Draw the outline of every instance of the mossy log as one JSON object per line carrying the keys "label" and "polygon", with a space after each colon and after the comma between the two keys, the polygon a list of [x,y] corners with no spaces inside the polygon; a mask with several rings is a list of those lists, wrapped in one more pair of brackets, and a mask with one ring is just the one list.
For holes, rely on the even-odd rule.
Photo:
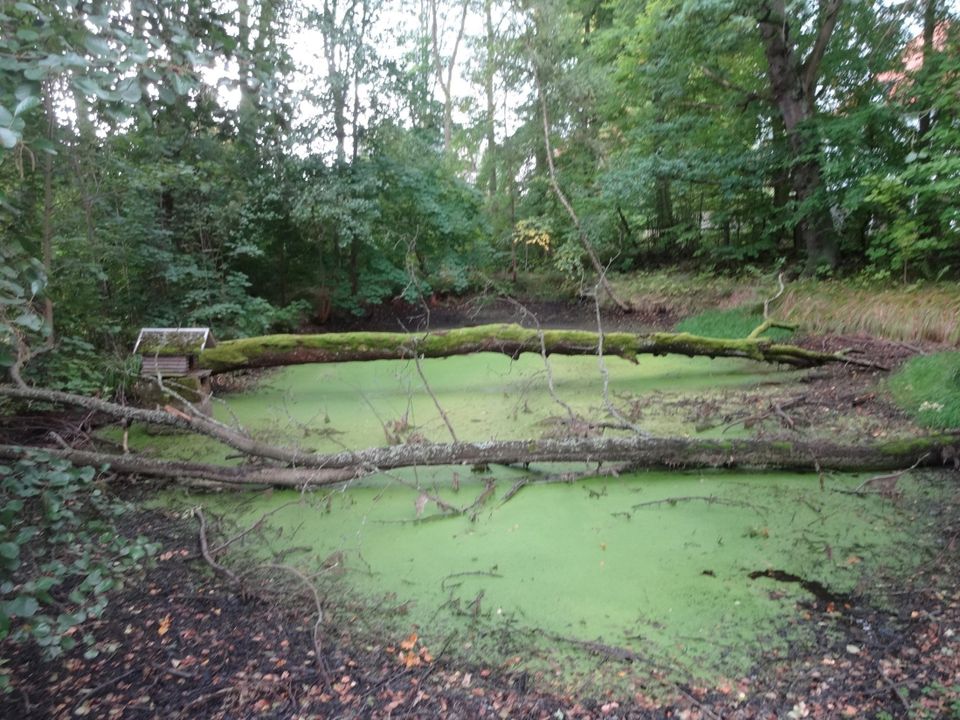
{"label": "mossy log", "polygon": [[[598,355],[599,333],[576,330],[536,330],[513,324],[493,324],[466,328],[418,333],[362,332],[304,335],[272,335],[222,342],[218,346],[202,351],[199,357],[199,367],[220,373],[243,369],[302,364],[410,358],[415,354],[428,358],[439,358],[483,352],[494,352],[516,357],[523,353],[537,353],[569,355]],[[603,334],[603,354],[636,362],[638,355],[677,355],[740,358],[804,368],[833,363],[844,363],[873,368],[885,369],[873,363],[841,353],[820,352],[756,337],[740,339],[709,338],[690,334],[661,332],[646,334],[612,332]]]}

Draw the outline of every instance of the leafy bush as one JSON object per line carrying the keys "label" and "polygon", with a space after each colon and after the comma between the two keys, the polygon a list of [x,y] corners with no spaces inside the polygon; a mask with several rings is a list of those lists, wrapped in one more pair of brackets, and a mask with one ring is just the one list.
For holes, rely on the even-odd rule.
{"label": "leafy bush", "polygon": [[960,352],[942,352],[911,358],[889,381],[889,388],[898,405],[921,425],[933,428],[960,428]]}
{"label": "leafy bush", "polygon": [[[81,642],[92,646],[93,636],[78,631],[85,621],[99,617],[107,604],[107,592],[120,586],[125,576],[139,569],[158,547],[142,536],[131,540],[119,532],[114,521],[130,510],[130,505],[109,496],[97,485],[94,468],[77,468],[62,460],[38,453],[11,466],[0,466],[0,640],[8,639],[15,643],[35,642],[48,657],[56,657]],[[92,647],[87,652],[91,657],[97,654]]]}
{"label": "leafy bush", "polygon": [[49,329],[45,325],[36,300],[46,285],[46,278],[42,267],[38,261],[28,255],[16,241],[6,239],[0,246],[0,368],[8,368],[15,363],[19,345],[37,345],[49,336]]}
{"label": "leafy bush", "polygon": [[36,357],[30,364],[27,374],[32,382],[45,387],[83,395],[100,395],[109,396],[128,385],[137,374],[136,360],[130,355],[116,356],[104,351],[98,351],[89,343],[79,337],[65,336],[60,338],[53,349]]}
{"label": "leafy bush", "polygon": [[[752,308],[741,307],[725,310],[710,310],[685,319],[676,325],[676,330],[706,337],[727,338],[745,338],[763,322],[763,315]],[[789,337],[792,333],[785,329],[775,328],[766,332],[763,337],[767,339],[781,339]]]}

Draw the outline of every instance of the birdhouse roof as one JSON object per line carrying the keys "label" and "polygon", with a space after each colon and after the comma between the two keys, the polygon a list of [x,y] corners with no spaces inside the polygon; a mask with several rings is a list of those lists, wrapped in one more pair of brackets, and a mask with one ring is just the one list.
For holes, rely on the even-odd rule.
{"label": "birdhouse roof", "polygon": [[134,354],[145,356],[183,356],[196,355],[206,348],[213,347],[216,343],[209,327],[196,327],[194,328],[142,328],[133,350]]}

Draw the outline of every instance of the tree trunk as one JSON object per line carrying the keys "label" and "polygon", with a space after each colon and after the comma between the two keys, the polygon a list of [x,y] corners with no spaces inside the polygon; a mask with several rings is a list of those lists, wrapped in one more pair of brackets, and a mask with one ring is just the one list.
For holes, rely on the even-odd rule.
{"label": "tree trunk", "polygon": [[452,150],[452,142],[453,78],[459,46],[464,36],[466,19],[469,8],[469,0],[464,0],[461,9],[459,28],[451,52],[448,63],[445,68],[441,55],[441,49],[440,30],[438,24],[438,0],[430,0],[430,26],[431,46],[434,66],[444,99],[443,122],[444,150],[446,154],[450,154]]}
{"label": "tree trunk", "polygon": [[[42,236],[42,257],[44,269],[47,276],[47,286],[44,292],[44,320],[48,331],[47,342],[52,344],[55,340],[53,303],[50,294],[53,278],[53,160],[52,153],[47,152],[44,156],[43,174],[44,190]],[[56,124],[53,102],[53,83],[49,80],[43,83],[43,100],[47,123],[47,140],[53,143]]]}
{"label": "tree trunk", "polygon": [[496,140],[494,82],[495,66],[495,37],[492,16],[492,0],[485,0],[484,5],[486,37],[486,65],[484,75],[484,87],[486,99],[486,118],[487,152],[489,170],[488,185],[488,191],[490,199],[495,198],[497,191]]}
{"label": "tree trunk", "polygon": [[772,97],[781,117],[791,153],[800,160],[792,167],[791,184],[797,204],[809,207],[797,227],[807,255],[805,273],[812,274],[821,264],[836,265],[837,253],[835,230],[829,208],[825,203],[816,199],[823,186],[818,142],[805,125],[814,118],[816,79],[819,65],[835,26],[842,0],[829,0],[821,5],[818,37],[809,57],[802,63],[797,56],[794,37],[799,28],[792,28],[788,18],[784,0],[771,0],[762,4],[765,13],[757,20],[767,62],[767,72]]}
{"label": "tree trunk", "polygon": [[346,162],[346,109],[348,90],[346,76],[337,55],[338,44],[343,40],[343,29],[338,23],[338,0],[325,0],[322,11],[322,32],[324,56],[327,64],[327,74],[330,91],[336,148],[336,159],[338,167]]}
{"label": "tree trunk", "polygon": [[[568,355],[597,355],[600,337],[597,333],[575,330],[536,330],[510,324],[496,324],[467,328],[421,333],[360,332],[311,335],[275,335],[225,341],[199,355],[199,367],[220,373],[243,369],[303,364],[390,359],[412,359],[415,353],[425,358],[440,358],[482,352],[500,353],[515,357],[522,353],[540,353]],[[762,339],[721,339],[701,337],[685,333],[662,333],[640,334],[613,332],[602,335],[604,354],[618,356],[633,362],[641,354],[741,358],[800,367],[809,367],[838,362],[885,370],[871,362],[849,357],[841,353],[825,353]]]}
{"label": "tree trunk", "polygon": [[[922,53],[922,67],[929,72],[931,58],[935,51],[935,36],[939,12],[938,11],[938,0],[925,0],[923,8]],[[919,117],[918,126],[918,139],[922,142],[931,129],[933,121],[932,112],[927,108]]]}
{"label": "tree trunk", "polygon": [[[114,471],[170,479],[293,487],[339,483],[384,470],[421,466],[569,462],[626,462],[637,468],[773,468],[802,471],[883,471],[953,462],[955,468],[960,457],[960,435],[952,433],[852,445],[802,440],[655,438],[637,435],[613,437],[409,444],[327,454],[265,443],[205,416],[123,406],[97,398],[35,388],[0,386],[0,396],[20,400],[73,406],[133,422],[171,427],[213,437],[251,457],[280,464],[232,467],[177,461],[161,461],[127,454],[119,455],[60,448],[43,448],[45,452],[84,466],[100,467],[108,463]],[[38,448],[0,445],[0,458],[24,458]]]}
{"label": "tree trunk", "polygon": [[618,297],[613,290],[606,277],[606,269],[600,261],[592,244],[582,228],[579,218],[570,202],[560,187],[553,159],[553,150],[550,138],[550,126],[545,95],[538,71],[535,71],[535,82],[541,108],[543,133],[548,173],[550,184],[555,195],[571,219],[575,227],[579,241],[598,277],[599,286],[603,289],[611,301],[622,311],[626,313],[631,312],[632,308]]}

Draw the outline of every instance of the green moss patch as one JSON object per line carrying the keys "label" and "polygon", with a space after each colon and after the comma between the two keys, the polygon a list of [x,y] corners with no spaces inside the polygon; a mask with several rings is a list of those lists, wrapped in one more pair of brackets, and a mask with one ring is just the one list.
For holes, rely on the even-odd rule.
{"label": "green moss patch", "polygon": [[898,405],[920,424],[926,427],[944,429],[960,427],[960,352],[944,352],[912,358],[889,380],[889,388]]}
{"label": "green moss patch", "polygon": [[[762,314],[754,309],[747,307],[741,307],[723,310],[710,310],[685,319],[676,325],[677,332],[684,332],[705,337],[722,338],[745,338],[764,321]],[[791,331],[778,328],[772,328],[762,335],[766,339],[785,339],[792,335]]]}

